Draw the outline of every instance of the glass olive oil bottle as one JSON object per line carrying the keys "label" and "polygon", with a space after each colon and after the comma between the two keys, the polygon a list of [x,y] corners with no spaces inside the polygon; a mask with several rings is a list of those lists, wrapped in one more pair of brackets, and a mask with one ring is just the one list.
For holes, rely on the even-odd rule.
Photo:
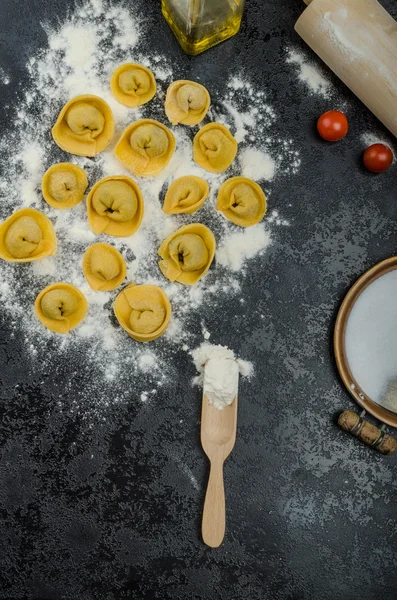
{"label": "glass olive oil bottle", "polygon": [[239,31],[245,0],[162,0],[162,12],[184,51],[193,55],[198,54],[232,36]]}

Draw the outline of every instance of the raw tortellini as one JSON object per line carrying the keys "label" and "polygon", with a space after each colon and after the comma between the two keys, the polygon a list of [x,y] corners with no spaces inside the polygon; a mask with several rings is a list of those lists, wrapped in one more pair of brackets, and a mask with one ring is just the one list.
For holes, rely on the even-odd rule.
{"label": "raw tortellini", "polygon": [[188,125],[195,125],[201,122],[207,113],[210,105],[210,96],[206,88],[200,84],[192,81],[184,80],[180,80],[172,83],[167,90],[165,105],[165,111],[168,118],[172,124],[182,123]]}
{"label": "raw tortellini", "polygon": [[170,186],[166,194],[163,206],[163,211],[167,214],[181,214],[179,213],[191,214],[197,211],[204,203],[209,193],[209,186],[207,182],[200,177],[192,176],[184,176],[175,180]]}
{"label": "raw tortellini", "polygon": [[218,192],[217,210],[221,211],[228,220],[240,226],[247,227],[254,225],[262,219],[266,211],[266,198],[262,189],[257,183],[250,179],[242,177],[234,177],[225,181]]}
{"label": "raw tortellini", "polygon": [[159,266],[165,277],[172,282],[177,281],[184,284],[190,285],[195,283],[204,276],[210,267],[214,257],[216,246],[215,238],[210,229],[203,225],[198,223],[194,223],[182,227],[163,242],[159,248],[158,253],[162,260],[159,261]]}
{"label": "raw tortellini", "polygon": [[89,225],[92,230],[95,234],[103,233],[118,237],[124,237],[133,234],[139,227],[142,220],[144,209],[144,204],[141,192],[137,184],[130,177],[124,176],[111,176],[98,181],[90,192],[87,199],[87,205]]}
{"label": "raw tortellini", "polygon": [[88,304],[84,295],[74,286],[68,283],[60,282],[47,286],[37,297],[35,303],[35,312],[37,317],[43,325],[55,333],[66,334],[77,326],[84,318],[88,309]]}
{"label": "raw tortellini", "polygon": [[126,264],[124,259],[118,250],[109,244],[103,243],[97,243],[90,246],[86,251],[83,258],[83,272],[88,283],[92,289],[99,291],[111,291],[117,288],[124,281],[126,274]]}
{"label": "raw tortellini", "polygon": [[42,191],[45,201],[54,208],[61,209],[67,209],[75,206],[83,200],[85,192],[88,186],[88,181],[85,171],[77,165],[70,163],[59,163],[52,166],[47,170],[42,179]]}
{"label": "raw tortellini", "polygon": [[72,154],[84,156],[93,157],[104,150],[108,145],[113,137],[115,125],[113,115],[109,106],[104,100],[99,97],[91,95],[82,95],[74,98],[67,103],[62,109],[52,130],[52,134],[55,142],[61,149]]}
{"label": "raw tortellini", "polygon": [[153,285],[136,285],[132,283],[122,290],[116,299],[114,306],[114,312],[119,323],[134,340],[141,342],[147,342],[152,341],[161,336],[167,328],[171,317],[171,306],[167,296],[161,288]]}
{"label": "raw tortellini", "polygon": [[115,149],[115,153],[121,162],[137,176],[150,176],[158,174],[169,162],[175,150],[176,142],[173,134],[168,128],[158,121],[150,119],[143,119],[135,122],[125,129]]}
{"label": "raw tortellini", "polygon": [[135,108],[148,102],[152,99],[156,92],[156,82],[153,73],[147,68],[141,65],[133,63],[126,63],[117,68],[111,78],[111,90],[116,99],[122,104],[131,108]]}
{"label": "raw tortellini", "polygon": [[0,258],[12,262],[31,262],[55,254],[57,245],[55,232],[52,223],[44,214],[37,210],[29,208],[18,210],[0,225]]}
{"label": "raw tortellini", "polygon": [[223,172],[231,165],[237,153],[238,144],[228,129],[223,125],[219,123],[209,123],[200,129],[196,135],[193,142],[193,159],[198,165],[207,170],[213,172]]}

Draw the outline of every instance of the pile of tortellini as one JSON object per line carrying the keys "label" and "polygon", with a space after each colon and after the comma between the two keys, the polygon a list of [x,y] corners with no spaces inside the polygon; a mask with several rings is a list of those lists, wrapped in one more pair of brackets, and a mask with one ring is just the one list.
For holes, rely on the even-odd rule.
{"label": "pile of tortellini", "polygon": [[[100,97],[86,94],[73,98],[63,107],[52,130],[53,139],[62,150],[74,155],[94,157],[108,146],[114,136],[115,122],[110,106]],[[144,199],[137,183],[130,176],[109,176],[97,182],[87,196],[88,225],[94,233],[120,237],[133,235],[140,226],[144,212]],[[214,259],[216,243],[213,233],[203,224],[193,223],[182,227],[163,242],[158,250],[160,270],[169,281],[191,286],[204,276]],[[169,162],[176,148],[175,135],[163,124],[153,119],[140,119],[125,128],[115,148],[115,156],[137,177],[155,177]],[[171,305],[165,292],[157,286],[131,283],[119,293],[114,303],[114,313],[121,326],[137,341],[152,341],[164,333],[170,321]],[[26,208],[17,211],[0,225],[0,258],[13,262],[30,262],[55,254],[57,243],[52,222],[39,210]],[[89,305],[82,292],[67,282],[58,282],[50,285],[40,292],[35,301],[35,316],[52,332],[67,334],[84,319]],[[252,226],[262,219],[266,211],[266,198],[260,186],[252,180],[242,177],[233,177],[224,182],[218,193],[217,209],[230,221],[242,227]],[[42,177],[43,199],[53,208],[62,210],[74,207],[84,199],[88,184],[86,173],[77,165],[66,162],[52,165]],[[211,172],[223,172],[231,165],[237,154],[237,143],[227,128],[220,123],[212,122],[200,128],[193,141],[193,158],[198,165]],[[111,245],[100,242],[88,247],[83,257],[82,269],[89,286],[97,292],[114,290],[123,284],[126,276],[126,263],[119,251]],[[210,107],[210,95],[205,87],[193,81],[182,80],[171,83],[167,91],[164,111],[172,124],[196,125],[202,122]],[[149,102],[156,94],[156,82],[152,72],[142,65],[128,63],[122,65],[113,73],[110,84],[113,95],[123,105],[134,108]],[[202,206],[209,194],[209,185],[203,178],[187,175],[173,181],[166,194],[162,210],[167,214],[192,214]]]}

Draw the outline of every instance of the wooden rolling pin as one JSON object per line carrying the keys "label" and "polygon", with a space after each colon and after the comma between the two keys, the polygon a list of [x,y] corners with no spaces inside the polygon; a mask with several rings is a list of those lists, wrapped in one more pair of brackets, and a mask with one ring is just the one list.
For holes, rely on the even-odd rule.
{"label": "wooden rolling pin", "polygon": [[316,53],[396,137],[397,135],[397,23],[381,5],[377,0],[305,0],[308,6],[296,23],[295,29],[302,38]]}

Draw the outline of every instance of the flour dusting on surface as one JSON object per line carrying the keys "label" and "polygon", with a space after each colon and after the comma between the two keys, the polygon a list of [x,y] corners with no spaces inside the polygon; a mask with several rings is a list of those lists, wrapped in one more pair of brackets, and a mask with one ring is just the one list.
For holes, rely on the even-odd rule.
{"label": "flour dusting on surface", "polygon": [[311,93],[319,95],[325,98],[329,98],[331,96],[332,88],[330,81],[326,77],[324,71],[310,61],[306,55],[297,50],[289,49],[288,51],[286,60],[287,64],[292,64],[297,70],[299,80],[304,83],[306,87]]}
{"label": "flour dusting on surface", "polygon": [[[83,413],[90,408],[122,401],[131,396],[131,380],[141,402],[147,402],[174,377],[180,348],[197,345],[203,318],[225,302],[244,295],[244,280],[251,261],[262,260],[269,245],[277,240],[286,221],[267,221],[246,230],[231,224],[215,208],[218,189],[226,178],[245,174],[267,186],[274,178],[295,173],[299,169],[300,158],[292,140],[280,138],[277,129],[277,115],[266,99],[266,91],[257,88],[242,77],[226,79],[224,89],[219,91],[211,90],[212,104],[209,118],[225,123],[240,142],[238,158],[226,173],[216,174],[205,172],[192,161],[192,138],[199,128],[173,127],[178,148],[168,166],[158,177],[138,180],[145,202],[145,214],[139,231],[128,239],[94,235],[88,227],[85,202],[70,210],[58,211],[48,206],[41,196],[41,177],[54,162],[70,161],[84,168],[89,180],[89,188],[103,176],[129,174],[113,155],[115,142],[126,125],[139,118],[150,117],[169,125],[165,117],[163,103],[166,89],[173,80],[185,77],[165,56],[148,52],[145,47],[143,19],[130,8],[104,0],[86,0],[69,15],[67,23],[55,29],[45,26],[49,45],[30,58],[27,67],[30,82],[0,142],[0,159],[3,173],[0,179],[1,217],[5,218],[19,208],[31,206],[44,212],[54,224],[58,241],[58,250],[54,257],[28,264],[2,264],[1,299],[11,337],[18,337],[33,363],[50,373],[61,373],[63,362],[85,381],[82,392],[86,406],[76,397],[72,410]],[[169,296],[173,311],[170,327],[164,336],[148,346],[134,341],[118,326],[111,307],[119,290],[107,293],[91,291],[83,276],[80,264],[86,248],[95,241],[106,241],[119,249],[127,263],[127,282],[159,284]],[[116,120],[116,136],[110,147],[93,159],[69,155],[61,151],[52,140],[50,132],[62,106],[72,97],[82,93],[97,94],[110,104]],[[164,239],[182,225],[197,221],[202,222],[214,232],[218,247],[216,260],[206,277],[193,287],[167,282],[158,268],[157,248]],[[82,325],[66,336],[57,336],[45,329],[34,316],[33,307],[35,298],[44,287],[56,281],[67,281],[77,286],[85,295],[89,303],[89,311]],[[132,111],[117,103],[110,93],[109,76],[118,65],[131,59],[132,53],[135,60],[153,69],[159,90],[152,102]],[[210,184],[210,196],[200,211],[192,215],[166,216],[161,207],[166,189],[174,179],[186,174],[199,175]],[[241,85],[246,93],[236,94]]]}

